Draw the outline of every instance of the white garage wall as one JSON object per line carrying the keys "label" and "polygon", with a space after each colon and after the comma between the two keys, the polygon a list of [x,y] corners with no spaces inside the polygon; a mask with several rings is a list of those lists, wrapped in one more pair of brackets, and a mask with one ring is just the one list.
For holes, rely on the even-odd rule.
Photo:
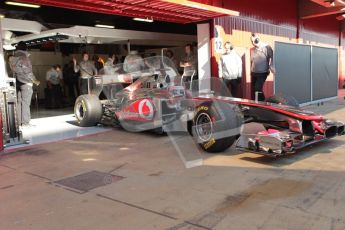
{"label": "white garage wall", "polygon": [[207,23],[203,24],[198,24],[197,27],[198,49],[198,67],[199,87],[199,91],[203,91],[207,92],[210,90],[211,86],[210,78],[211,76],[211,64],[210,59],[211,61],[210,44],[210,25]]}

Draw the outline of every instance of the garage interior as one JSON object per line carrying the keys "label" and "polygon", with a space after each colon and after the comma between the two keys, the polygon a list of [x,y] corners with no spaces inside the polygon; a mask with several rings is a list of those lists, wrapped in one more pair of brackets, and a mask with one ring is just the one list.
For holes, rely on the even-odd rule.
{"label": "garage interior", "polygon": [[[169,0],[92,1],[88,0],[21,0],[16,2],[39,5],[41,8],[27,8],[0,3],[1,28],[5,55],[11,53],[11,46],[21,40],[33,42],[30,48],[35,73],[41,81],[32,103],[33,126],[22,132],[29,143],[6,147],[0,154],[0,203],[1,229],[158,229],[174,230],[193,229],[268,229],[309,229],[345,229],[344,201],[345,175],[344,136],[308,148],[294,155],[275,159],[238,151],[233,147],[221,154],[213,155],[203,153],[187,139],[181,138],[177,140],[187,151],[195,153],[201,161],[198,167],[186,168],[171,137],[148,133],[129,133],[119,128],[98,126],[89,128],[77,127],[73,113],[73,102],[66,102],[66,107],[61,109],[44,109],[45,72],[54,64],[64,65],[73,57],[79,58],[84,50],[106,59],[109,52],[115,52],[119,57],[126,56],[128,50],[138,50],[142,55],[161,54],[163,48],[172,49],[178,58],[182,57],[184,44],[193,43],[198,49],[200,78],[207,76],[218,77],[218,62],[223,49],[217,49],[216,42],[232,41],[244,63],[240,97],[251,98],[250,59],[250,33],[259,33],[262,39],[276,49],[279,72],[290,73],[289,68],[284,65],[287,60],[283,53],[292,52],[312,57],[317,49],[330,51],[329,60],[331,68],[332,85],[325,94],[309,81],[304,81],[308,86],[316,88],[314,96],[301,85],[296,89],[301,95],[301,103],[304,109],[327,115],[331,119],[344,121],[345,39],[345,1],[305,0],[282,1],[270,0],[228,0],[195,0],[191,1]],[[281,87],[293,81],[286,81],[285,75],[270,75],[265,85],[265,94],[271,95],[285,89]],[[312,76],[308,68],[303,75],[292,78],[297,81],[299,77]],[[54,40],[57,33],[69,36],[61,40]],[[111,25],[116,28],[97,28],[96,24]],[[324,66],[323,58],[318,55],[319,66]],[[143,19],[154,22],[134,21],[134,17]],[[42,41],[50,38],[55,41],[51,42]],[[318,79],[324,84],[322,76]],[[315,52],[308,53],[309,48]]]}
{"label": "garage interior", "polygon": [[[45,109],[44,92],[46,86],[46,72],[54,65],[58,64],[62,67],[74,58],[81,59],[82,52],[87,51],[92,56],[96,55],[106,61],[110,53],[115,53],[121,63],[130,50],[137,50],[143,56],[161,55],[163,50],[171,49],[178,61],[184,54],[184,45],[190,43],[196,43],[196,24],[180,24],[163,21],[137,21],[132,18],[97,13],[93,14],[78,10],[49,7],[44,7],[37,9],[11,6],[1,2],[1,15],[5,16],[1,22],[5,47],[7,55],[11,54],[14,47],[11,45],[23,40],[29,44],[34,73],[36,77],[42,84],[35,86],[32,104],[32,124],[37,127],[33,130],[25,130],[23,138],[31,144],[36,144],[90,134],[97,132],[103,132],[107,128],[97,127],[83,131],[70,122],[73,118],[73,111],[74,101],[70,101],[67,94],[67,88],[65,88],[64,108],[58,109]],[[94,27],[97,24],[113,25],[114,29]],[[47,126],[46,123],[55,124],[55,127]],[[11,148],[21,147],[16,145]]]}

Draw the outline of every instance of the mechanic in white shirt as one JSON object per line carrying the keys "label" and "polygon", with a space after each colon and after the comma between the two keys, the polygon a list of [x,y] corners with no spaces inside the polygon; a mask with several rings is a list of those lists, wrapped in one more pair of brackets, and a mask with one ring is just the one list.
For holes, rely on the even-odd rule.
{"label": "mechanic in white shirt", "polygon": [[48,70],[46,74],[47,86],[46,105],[49,108],[53,108],[62,107],[62,90],[61,86],[63,83],[62,73],[60,65],[55,65],[49,70]]}
{"label": "mechanic in white shirt", "polygon": [[229,42],[225,42],[224,46],[225,52],[221,57],[218,65],[219,69],[219,78],[223,79],[224,82],[230,91],[232,96],[235,97],[237,96],[237,88],[239,83],[242,78],[242,62],[241,58],[238,54],[234,49],[233,45]]}

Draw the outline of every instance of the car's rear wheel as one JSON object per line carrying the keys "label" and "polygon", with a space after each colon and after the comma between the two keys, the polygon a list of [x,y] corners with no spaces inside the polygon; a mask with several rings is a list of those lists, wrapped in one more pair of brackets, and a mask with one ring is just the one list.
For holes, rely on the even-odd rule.
{"label": "car's rear wheel", "polygon": [[193,120],[192,132],[193,136],[201,148],[205,151],[211,153],[215,153],[224,151],[230,147],[233,144],[240,134],[241,127],[243,123],[243,118],[241,113],[236,106],[228,103],[216,102],[207,102],[202,104],[196,108],[196,113]]}
{"label": "car's rear wheel", "polygon": [[74,108],[74,113],[79,125],[83,127],[88,127],[93,126],[100,122],[102,117],[102,105],[97,95],[80,95],[76,100]]}

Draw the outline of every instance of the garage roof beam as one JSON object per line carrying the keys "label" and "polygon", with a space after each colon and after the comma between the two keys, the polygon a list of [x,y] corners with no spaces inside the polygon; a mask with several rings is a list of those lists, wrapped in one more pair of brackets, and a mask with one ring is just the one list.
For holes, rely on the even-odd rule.
{"label": "garage roof beam", "polygon": [[188,23],[202,21],[217,17],[229,15],[234,16],[238,16],[239,12],[187,0],[111,0],[61,0],[57,1],[53,0],[19,0],[20,2],[31,3],[56,7],[93,12],[125,16],[131,17],[148,18],[159,21],[164,21],[178,23]]}
{"label": "garage roof beam", "polygon": [[345,5],[340,5],[333,7],[327,7],[323,5],[315,3],[315,2],[308,0],[303,0],[299,1],[299,14],[301,19],[308,19],[320,17],[324,16],[340,14],[341,13],[345,13]]}

